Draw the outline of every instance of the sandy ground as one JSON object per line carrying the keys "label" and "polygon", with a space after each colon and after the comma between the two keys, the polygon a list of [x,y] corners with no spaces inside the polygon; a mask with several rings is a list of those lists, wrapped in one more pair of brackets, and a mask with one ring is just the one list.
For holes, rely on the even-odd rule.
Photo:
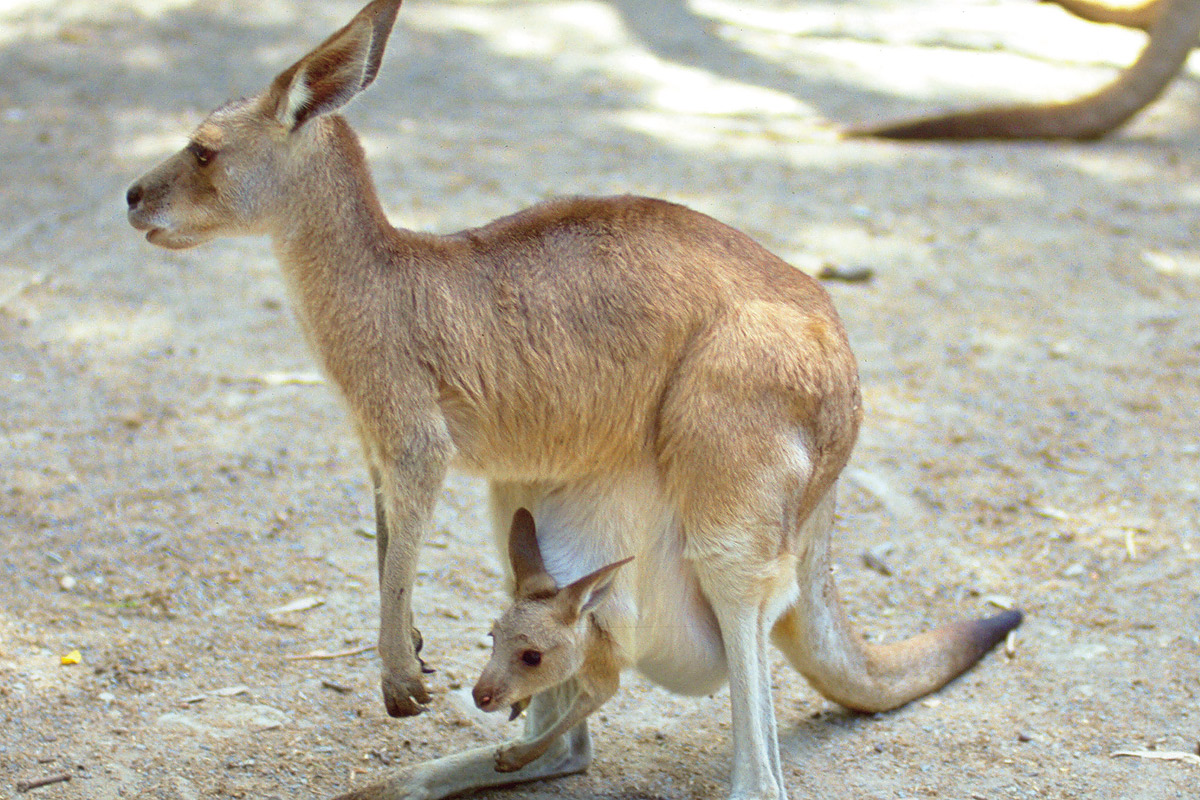
{"label": "sandy ground", "polygon": [[[1029,611],[1012,654],[996,653],[938,695],[885,716],[850,715],[821,699],[780,661],[774,674],[785,769],[792,798],[1192,798],[1200,794],[1200,764],[1113,755],[1120,751],[1195,754],[1200,733],[1200,249],[1200,98],[1194,69],[1127,130],[1102,144],[911,146],[836,140],[835,127],[986,100],[1068,96],[1104,81],[1141,46],[1139,35],[1075,22],[1054,9],[1018,0],[694,0],[410,0],[403,10],[379,80],[347,113],[367,144],[384,204],[398,225],[451,232],[556,194],[636,192],[684,202],[745,230],[802,269],[870,267],[870,283],[830,285],[861,362],[868,418],[843,491],[837,544],[840,586],[856,622],[870,638],[895,638],[1008,601]],[[474,712],[466,694],[486,657],[483,633],[503,602],[499,563],[487,542],[479,484],[452,479],[423,553],[418,607],[437,698],[420,719],[389,720],[378,697],[375,653],[296,659],[372,645],[377,610],[366,476],[339,402],[314,377],[265,240],[224,241],[179,254],[150,247],[124,223],[123,191],[226,97],[250,93],[353,14],[358,3],[309,0],[17,0],[0,4],[0,797],[16,796],[20,782],[69,774],[73,780],[33,790],[37,798],[285,798],[330,796],[422,759],[502,738],[509,724]],[[728,787],[728,698],[677,699],[634,678],[593,720],[597,758],[588,774],[496,797],[721,798]],[[886,576],[863,565],[872,547],[891,571]]]}

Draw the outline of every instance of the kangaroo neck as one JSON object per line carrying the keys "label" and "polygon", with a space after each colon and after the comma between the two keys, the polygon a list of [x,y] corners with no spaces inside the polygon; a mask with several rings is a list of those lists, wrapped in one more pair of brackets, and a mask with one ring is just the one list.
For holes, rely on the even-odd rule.
{"label": "kangaroo neck", "polygon": [[284,195],[288,200],[274,213],[270,233],[293,309],[305,338],[327,374],[347,397],[355,396],[366,373],[358,367],[370,353],[376,363],[385,363],[386,340],[379,320],[387,319],[392,339],[403,338],[402,328],[413,315],[402,300],[421,279],[421,235],[392,228],[382,210],[358,139],[342,118],[334,116],[313,121],[319,128],[301,133],[310,139],[299,144],[305,152],[296,153]]}
{"label": "kangaroo neck", "polygon": [[359,141],[344,119],[335,115],[310,122],[314,130],[297,133],[309,139],[302,145],[311,152],[300,153],[290,174],[290,184],[284,193],[288,200],[276,211],[271,237],[289,283],[302,292],[297,299],[303,302],[316,283],[322,293],[336,292],[339,284],[348,279],[356,283],[394,262],[403,233],[392,227],[382,209]]}

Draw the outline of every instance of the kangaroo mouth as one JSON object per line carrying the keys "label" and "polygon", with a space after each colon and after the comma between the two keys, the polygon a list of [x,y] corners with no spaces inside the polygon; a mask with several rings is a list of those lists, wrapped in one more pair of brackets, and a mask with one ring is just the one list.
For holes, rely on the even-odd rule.
{"label": "kangaroo mouth", "polygon": [[147,241],[154,245],[173,250],[189,249],[203,242],[203,238],[175,233],[165,228],[155,227],[148,229],[145,236]]}
{"label": "kangaroo mouth", "polygon": [[528,698],[520,701],[516,702],[511,705],[509,720],[510,722],[516,720],[528,706],[530,702]]}
{"label": "kangaroo mouth", "polygon": [[156,224],[152,216],[142,213],[137,209],[131,209],[128,214],[129,224],[136,230],[144,232],[146,240],[152,244],[168,249],[177,250],[188,249],[204,242],[211,238],[211,234],[201,233],[182,233]]}

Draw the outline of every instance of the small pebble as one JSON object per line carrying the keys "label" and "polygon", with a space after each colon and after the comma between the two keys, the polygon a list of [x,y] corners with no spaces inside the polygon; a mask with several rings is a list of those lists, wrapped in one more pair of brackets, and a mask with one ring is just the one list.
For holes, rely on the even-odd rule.
{"label": "small pebble", "polygon": [[869,267],[845,267],[834,264],[824,264],[817,274],[818,279],[830,281],[838,281],[850,283],[859,283],[871,281],[874,276],[874,270]]}
{"label": "small pebble", "polygon": [[1056,359],[1065,359],[1071,356],[1074,352],[1074,347],[1070,341],[1059,341],[1050,346],[1049,351],[1050,357]]}
{"label": "small pebble", "polygon": [[64,575],[59,580],[59,585],[63,591],[71,591],[77,586],[77,580],[73,577],[69,575]]}
{"label": "small pebble", "polygon": [[1063,577],[1070,578],[1081,577],[1086,573],[1086,569],[1081,563],[1076,563],[1067,567],[1062,573]]}
{"label": "small pebble", "polygon": [[865,551],[862,555],[862,559],[865,566],[883,576],[891,576],[892,572],[886,561],[887,556],[894,550],[894,545],[890,542],[885,542],[874,546]]}

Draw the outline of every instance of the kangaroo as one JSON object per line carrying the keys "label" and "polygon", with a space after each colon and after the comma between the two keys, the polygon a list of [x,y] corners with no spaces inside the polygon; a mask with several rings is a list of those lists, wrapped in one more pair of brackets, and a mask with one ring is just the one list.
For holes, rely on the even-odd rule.
{"label": "kangaroo", "polygon": [[[490,712],[511,706],[514,719],[533,695],[573,680],[572,701],[559,719],[535,738],[509,743],[495,751],[496,771],[512,773],[542,755],[556,738],[584,720],[618,690],[620,671],[636,665],[651,678],[686,694],[709,695],[727,676],[720,631],[714,610],[692,583],[662,580],[664,566],[670,574],[688,574],[688,565],[676,556],[667,564],[660,556],[650,569],[638,571],[622,588],[613,590],[617,570],[635,559],[634,555],[604,566],[560,588],[543,563],[532,513],[522,507],[513,517],[508,551],[515,581],[514,602],[492,626],[493,652],[472,692],[478,708]],[[793,607],[784,612],[771,630],[772,640],[802,674],[814,658],[804,622],[794,618],[801,608]],[[976,638],[976,649],[955,654],[964,670],[1019,621],[1019,611],[998,614],[985,625],[966,624]],[[754,735],[756,741],[734,749],[737,755],[772,754],[778,744],[762,741],[773,729],[734,724],[735,735]],[[750,688],[764,694],[739,707],[771,704],[768,686],[757,684]],[[762,764],[741,766],[743,772],[766,772],[774,767]],[[837,689],[820,683],[825,694],[838,696]]]}
{"label": "kangaroo", "polygon": [[[510,706],[513,720],[528,706],[531,696],[574,680],[571,703],[554,723],[531,739],[512,742],[495,751],[495,765],[498,772],[514,772],[544,754],[557,738],[578,725],[618,690],[620,672],[632,664],[631,655],[639,651],[636,635],[619,644],[612,635],[614,623],[634,635],[640,626],[661,626],[665,621],[637,615],[633,595],[612,602],[616,614],[634,612],[632,619],[604,621],[594,612],[610,591],[617,569],[635,559],[631,556],[595,570],[560,589],[545,568],[537,540],[534,518],[525,507],[515,511],[509,538],[509,557],[514,580],[514,602],[492,626],[493,654],[472,691],[477,706],[488,713]],[[708,641],[692,641],[688,651],[719,655],[719,632],[712,626],[712,609],[703,603],[696,610],[703,612],[700,619],[672,617],[665,624],[684,623],[684,629]],[[673,607],[695,587],[672,582],[656,586],[637,585],[635,596],[659,589],[658,599]],[[679,670],[682,675],[721,671],[723,664],[669,663],[663,658],[661,666]],[[677,572],[685,565],[674,563]]]}
{"label": "kangaroo", "polygon": [[[1018,618],[948,625],[892,646],[867,645],[852,633],[831,578],[829,542],[837,478],[850,457],[862,416],[857,367],[843,326],[824,288],[732,227],[679,205],[639,197],[569,198],[546,202],[483,226],[442,237],[394,228],[381,209],[359,140],[338,111],[375,80],[401,0],[375,0],[256,95],[218,107],[193,131],[187,145],[127,189],[128,221],[156,246],[187,249],[222,235],[265,235],[272,241],[299,324],[319,364],[351,413],[373,483],[376,509],[382,696],[390,716],[418,715],[429,701],[411,608],[419,548],[447,470],[454,468],[488,479],[496,547],[506,551],[510,519],[520,506],[538,513],[541,552],[550,573],[566,583],[631,553],[684,588],[689,619],[703,619],[721,635],[699,638],[720,653],[697,653],[695,664],[725,663],[734,689],[734,798],[784,798],[763,643],[775,631],[801,642],[799,669],[826,695],[852,708],[883,711],[934,690],[966,668]],[[554,739],[544,754],[513,773],[497,773],[492,748],[481,748],[417,766],[350,796],[361,798],[428,798],[583,770],[591,757],[585,721]],[[569,680],[530,699],[525,738],[537,739],[571,706],[575,681]]]}
{"label": "kangaroo", "polygon": [[1121,127],[1139,111],[1157,98],[1181,69],[1200,36],[1200,0],[1149,0],[1141,7],[1130,9],[1110,8],[1092,0],[1051,0],[1081,18],[1141,28],[1148,32],[1147,43],[1137,59],[1111,83],[1084,97],[1062,103],[1024,104],[967,111],[875,126],[846,130],[848,137],[872,137],[907,140],[1032,139],[1095,140]]}

